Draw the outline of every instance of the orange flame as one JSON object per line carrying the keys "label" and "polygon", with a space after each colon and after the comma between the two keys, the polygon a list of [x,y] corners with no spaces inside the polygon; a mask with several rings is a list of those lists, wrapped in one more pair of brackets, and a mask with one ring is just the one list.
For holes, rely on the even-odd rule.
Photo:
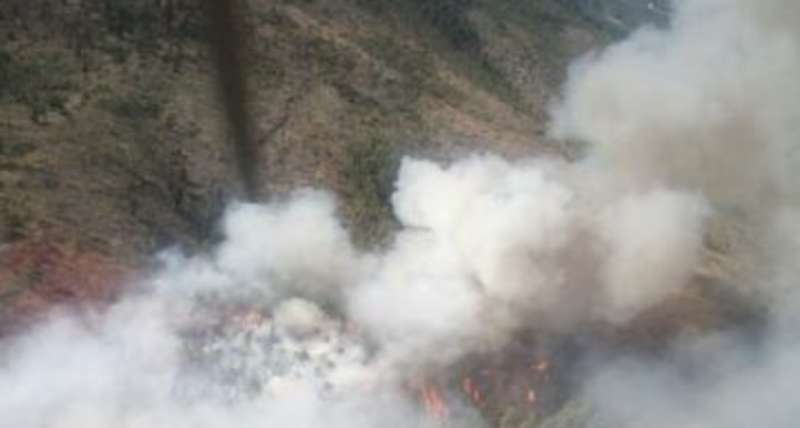
{"label": "orange flame", "polygon": [[463,391],[471,400],[474,404],[479,405],[482,403],[482,397],[481,393],[479,389],[475,384],[470,377],[465,377],[462,382],[462,387]]}
{"label": "orange flame", "polygon": [[428,415],[429,415],[436,421],[443,425],[447,421],[448,415],[448,409],[440,391],[436,385],[432,384],[422,386],[422,399]]}
{"label": "orange flame", "polygon": [[532,405],[536,404],[537,397],[534,389],[533,389],[529,387],[526,398],[528,403]]}
{"label": "orange flame", "polygon": [[541,361],[535,362],[531,365],[531,369],[532,369],[537,372],[540,373],[546,372],[550,367],[550,361],[547,359],[542,359]]}

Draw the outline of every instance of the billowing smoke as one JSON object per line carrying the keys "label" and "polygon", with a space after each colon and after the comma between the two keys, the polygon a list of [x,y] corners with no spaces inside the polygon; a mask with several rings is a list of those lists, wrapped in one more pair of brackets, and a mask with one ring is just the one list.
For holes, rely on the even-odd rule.
{"label": "billowing smoke", "polygon": [[[727,287],[758,298],[763,318],[756,333],[743,327],[713,334],[686,333],[656,356],[615,355],[591,369],[584,397],[596,411],[589,425],[599,427],[788,427],[796,425],[800,368],[796,311],[800,308],[797,293],[798,208],[797,187],[800,134],[800,79],[800,3],[793,1],[689,0],[676,3],[676,14],[669,29],[642,29],[621,43],[581,60],[572,67],[563,101],[555,108],[554,135],[585,143],[591,160],[621,172],[636,186],[661,185],[685,194],[692,191],[705,197],[719,222],[742,225],[753,234],[734,256],[738,275],[718,278]],[[632,207],[643,228],[658,227],[644,216],[663,215],[675,221],[678,217],[663,208],[650,214]],[[645,265],[633,287],[649,276],[651,263],[646,251],[630,255]],[[666,259],[676,261],[677,253]]]}
{"label": "billowing smoke", "polygon": [[[400,227],[390,248],[373,254],[356,250],[336,214],[336,201],[329,193],[302,189],[282,201],[262,205],[240,204],[230,207],[223,223],[224,241],[211,253],[190,257],[174,252],[162,255],[163,267],[112,307],[97,314],[54,314],[50,321],[2,343],[0,373],[0,426],[57,428],[277,426],[322,427],[423,426],[430,423],[411,392],[425,375],[444,369],[473,353],[499,351],[521,328],[552,336],[571,335],[593,326],[622,327],[681,291],[707,268],[705,247],[712,221],[744,225],[759,236],[734,256],[745,258],[731,288],[754,290],[769,307],[769,329],[755,343],[734,333],[680,337],[663,358],[588,356],[587,385],[579,396],[591,406],[593,426],[789,426],[796,417],[797,342],[791,330],[795,305],[793,256],[800,247],[795,185],[800,123],[800,5],[788,0],[688,0],[678,3],[669,29],[644,28],[623,42],[583,58],[571,68],[564,96],[553,107],[553,136],[585,145],[585,154],[577,163],[543,157],[512,161],[488,155],[470,157],[446,165],[420,159],[404,159],[391,202]],[[465,411],[455,426],[480,426],[479,418]]]}

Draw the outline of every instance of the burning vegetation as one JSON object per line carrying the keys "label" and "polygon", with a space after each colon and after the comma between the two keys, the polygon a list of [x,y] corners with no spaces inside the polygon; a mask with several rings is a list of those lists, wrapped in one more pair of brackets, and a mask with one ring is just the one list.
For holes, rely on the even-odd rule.
{"label": "burning vegetation", "polygon": [[50,230],[30,239],[13,242],[0,249],[0,327],[0,335],[12,333],[43,319],[52,308],[77,308],[79,312],[92,312],[112,303],[119,295],[123,282],[131,269],[104,255],[76,247]]}
{"label": "burning vegetation", "polygon": [[[185,426],[204,428],[269,426],[310,428],[435,427],[674,427],[747,428],[761,424],[782,428],[797,424],[797,374],[800,370],[796,322],[800,217],[796,184],[800,80],[800,5],[787,0],[678,3],[670,28],[648,28],[573,65],[562,97],[553,108],[552,137],[586,143],[585,153],[575,162],[545,157],[511,160],[485,153],[446,163],[408,157],[400,165],[390,203],[398,225],[391,242],[380,250],[360,250],[339,217],[333,195],[307,188],[270,203],[233,203],[227,210],[216,247],[189,256],[176,249],[159,255],[160,266],[122,290],[106,283],[122,284],[120,268],[89,252],[75,251],[53,240],[22,242],[2,250],[9,292],[28,293],[34,308],[42,299],[108,302],[93,311],[59,314],[23,327],[0,341],[0,412],[9,426],[71,428]],[[714,224],[744,225],[754,237],[721,245]]]}

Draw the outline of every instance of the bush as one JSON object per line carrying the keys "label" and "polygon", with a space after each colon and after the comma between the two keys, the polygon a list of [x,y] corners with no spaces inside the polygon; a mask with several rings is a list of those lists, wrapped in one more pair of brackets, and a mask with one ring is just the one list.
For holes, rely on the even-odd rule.
{"label": "bush", "polygon": [[413,0],[417,7],[421,8],[421,12],[433,25],[440,32],[457,48],[466,50],[475,51],[479,49],[481,43],[479,34],[470,21],[467,14],[473,4],[473,0]]}
{"label": "bush", "polygon": [[154,120],[160,117],[168,97],[168,85],[166,80],[158,74],[149,74],[145,73],[137,76],[130,86],[123,86],[115,88],[106,88],[107,95],[99,100],[99,106],[121,118],[130,120],[136,123],[147,120]]}
{"label": "bush", "polygon": [[479,34],[470,21],[467,14],[473,5],[474,0],[412,0],[405,2],[400,2],[389,0],[357,0],[358,6],[377,14],[390,12],[399,6],[408,6],[401,9],[410,12],[416,18],[420,16],[426,20],[456,48],[472,51],[476,51],[480,48],[481,42]]}
{"label": "bush", "polygon": [[558,411],[543,421],[537,428],[586,428],[591,415],[591,408],[584,403],[577,400],[573,400],[568,402]]}
{"label": "bush", "polygon": [[121,38],[142,41],[152,40],[166,32],[168,36],[175,36],[179,38],[198,39],[204,37],[207,27],[203,10],[204,2],[198,0],[184,1],[169,0],[156,2],[141,0],[105,0],[102,15],[109,31]]}
{"label": "bush", "polygon": [[0,100],[10,95],[13,87],[12,82],[14,62],[11,54],[0,48],[0,82],[7,82],[0,86]]}
{"label": "bush", "polygon": [[383,244],[390,235],[394,226],[394,222],[389,201],[393,188],[393,181],[399,165],[399,158],[385,139],[378,137],[373,137],[365,142],[356,142],[349,145],[343,173],[345,180],[348,206],[354,226],[354,238],[357,243],[365,246]]}
{"label": "bush", "polygon": [[125,94],[111,97],[103,101],[102,105],[114,114],[121,117],[135,120],[148,119],[156,119],[161,114],[162,108],[162,100],[157,96],[151,93],[137,91],[133,90]]}
{"label": "bush", "polygon": [[55,111],[66,113],[65,106],[68,91],[74,89],[74,83],[71,78],[73,69],[61,55],[51,54],[38,55],[26,60],[20,61],[7,52],[0,50],[0,80],[7,82],[0,90],[0,98],[21,103],[31,108],[33,121],[37,121],[48,112]]}

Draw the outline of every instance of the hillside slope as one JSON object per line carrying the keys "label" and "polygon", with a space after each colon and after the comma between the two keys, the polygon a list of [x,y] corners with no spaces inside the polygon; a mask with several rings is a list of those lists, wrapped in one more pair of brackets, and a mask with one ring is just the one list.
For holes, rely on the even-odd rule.
{"label": "hillside slope", "polygon": [[[608,38],[597,27],[572,13],[571,7],[555,1],[467,2],[399,3],[338,0],[314,1],[249,1],[246,19],[248,30],[247,63],[260,151],[259,170],[267,192],[274,197],[303,185],[326,188],[342,196],[342,212],[358,241],[367,245],[383,240],[392,226],[387,203],[394,166],[401,155],[420,154],[444,158],[486,149],[509,156],[560,151],[544,139],[547,104],[557,91],[569,59]],[[36,241],[96,254],[123,265],[137,266],[159,249],[177,244],[190,248],[213,238],[213,226],[225,203],[238,197],[238,184],[214,84],[214,72],[205,44],[203,12],[195,2],[120,3],[112,8],[97,0],[67,3],[44,1],[33,2],[7,1],[0,9],[0,73],[5,81],[0,96],[0,155],[1,159],[0,232],[6,245]]]}
{"label": "hillside slope", "polygon": [[[0,266],[0,334],[33,320],[57,303],[95,304],[113,300],[124,278],[146,270],[157,251],[176,246],[190,252],[208,250],[218,239],[217,223],[226,205],[243,197],[231,141],[216,89],[217,72],[208,52],[208,25],[199,0],[167,0],[154,2],[81,0],[72,2],[9,0],[0,5]],[[242,20],[249,98],[259,155],[254,161],[263,191],[260,200],[279,200],[303,186],[327,189],[337,194],[339,214],[360,247],[379,247],[388,244],[397,225],[388,202],[401,156],[423,156],[447,162],[471,153],[492,152],[511,159],[528,155],[574,156],[573,147],[546,137],[549,103],[559,94],[570,60],[621,35],[643,21],[663,23],[662,6],[626,8],[627,3],[568,0],[405,0],[247,0]],[[545,426],[574,426],[585,414],[580,404],[569,400],[569,372],[581,345],[576,338],[557,338],[545,344],[536,331],[525,331],[503,351],[469,361],[441,382],[458,386],[462,374],[480,384],[482,372],[500,373],[484,380],[491,395],[482,415],[498,426],[534,426],[539,415],[529,410],[534,400],[544,414],[557,413]],[[734,324],[757,325],[760,321],[749,305],[730,296],[724,285],[745,269],[731,255],[744,233],[733,225],[713,223],[704,246],[704,266],[690,285],[621,328],[602,325],[584,333],[608,346],[658,353],[666,343],[686,330],[715,330]],[[538,396],[512,392],[515,379],[534,369]],[[528,361],[530,349],[542,349],[544,363]]]}

